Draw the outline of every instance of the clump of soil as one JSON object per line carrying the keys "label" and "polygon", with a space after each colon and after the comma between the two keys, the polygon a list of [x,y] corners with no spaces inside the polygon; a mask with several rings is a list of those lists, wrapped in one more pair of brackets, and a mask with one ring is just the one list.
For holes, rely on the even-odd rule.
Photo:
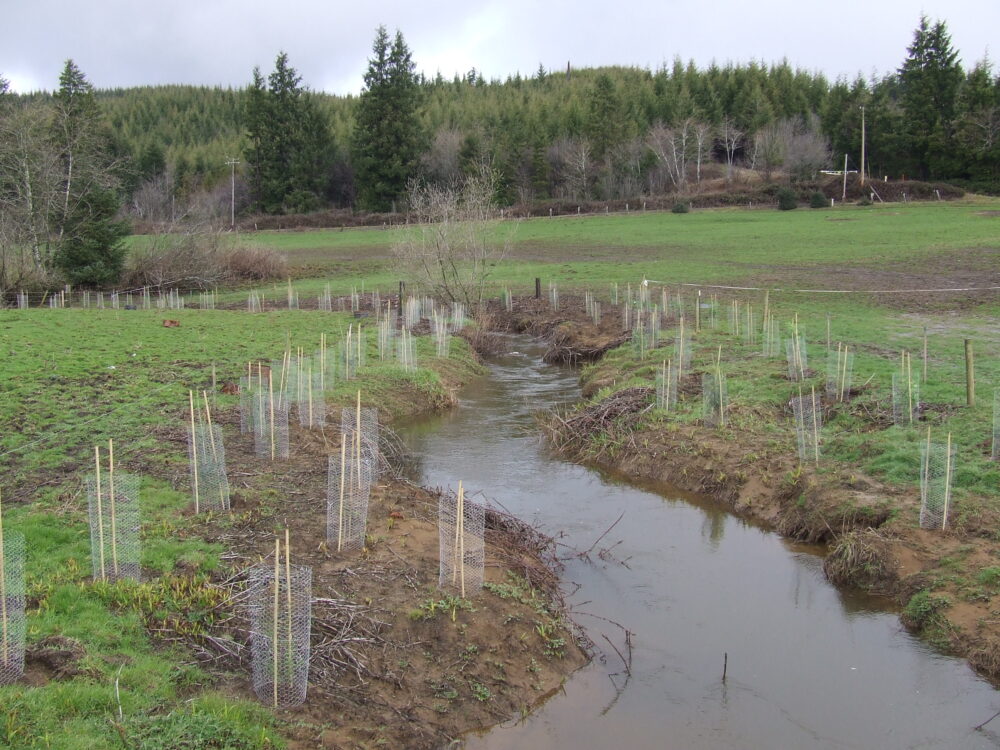
{"label": "clump of soil", "polygon": [[72,638],[52,634],[26,647],[25,656],[25,673],[23,679],[28,685],[39,686],[55,680],[67,680],[82,674],[83,670],[78,666],[85,655],[85,650],[80,642]]}

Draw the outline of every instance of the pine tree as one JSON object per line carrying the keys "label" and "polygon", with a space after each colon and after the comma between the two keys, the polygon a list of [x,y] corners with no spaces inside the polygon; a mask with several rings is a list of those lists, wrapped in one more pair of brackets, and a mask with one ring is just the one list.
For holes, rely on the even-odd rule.
{"label": "pine tree", "polygon": [[417,113],[420,96],[411,55],[401,33],[397,31],[391,46],[385,26],[379,26],[373,45],[373,54],[364,77],[365,85],[358,102],[352,149],[353,161],[357,177],[358,199],[361,206],[369,210],[388,211],[404,193],[408,182],[415,173],[423,139]]}
{"label": "pine tree", "polygon": [[317,209],[325,196],[332,156],[332,141],[327,123],[320,114],[313,96],[301,86],[301,77],[289,63],[287,54],[281,51],[276,59],[274,71],[268,76],[266,90],[259,68],[254,70],[252,83],[248,89],[244,117],[246,140],[244,156],[250,168],[253,197],[258,209],[266,213],[306,212]]}
{"label": "pine tree", "polygon": [[931,25],[926,16],[922,16],[908,51],[908,56],[899,70],[899,81],[902,107],[905,114],[905,127],[906,145],[918,175],[924,178],[948,172],[953,158],[952,127],[958,90],[964,76],[944,21],[938,21]]}
{"label": "pine tree", "polygon": [[115,144],[103,124],[92,86],[72,60],[67,60],[60,78],[60,87],[53,96],[52,141],[61,162],[61,181],[51,232],[51,264],[74,284],[106,284],[116,282],[122,271],[125,253],[123,241],[129,230],[127,223],[116,219],[121,204],[117,192],[119,172],[112,150]]}

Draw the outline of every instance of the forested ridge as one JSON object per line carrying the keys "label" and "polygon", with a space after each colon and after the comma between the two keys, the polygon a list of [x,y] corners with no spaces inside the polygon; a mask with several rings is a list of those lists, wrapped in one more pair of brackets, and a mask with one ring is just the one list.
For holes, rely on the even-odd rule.
{"label": "forested ridge", "polygon": [[[0,75],[0,198],[6,208],[0,231],[19,250],[30,244],[35,266],[44,266],[65,249],[65,227],[75,189],[79,209],[104,216],[116,205],[139,229],[192,220],[226,227],[237,215],[301,214],[335,207],[377,212],[403,211],[413,182],[454,186],[469,177],[488,174],[498,205],[538,205],[545,201],[621,201],[658,196],[660,202],[713,190],[736,196],[741,185],[814,184],[820,170],[847,167],[880,178],[948,182],[973,191],[1000,193],[1000,77],[988,59],[963,68],[944,22],[922,17],[897,69],[879,77],[830,80],[822,74],[795,68],[786,61],[715,64],[702,68],[677,60],[654,70],[627,66],[550,70],[487,80],[475,69],[449,79],[416,74],[420,51],[410,51],[400,31],[377,30],[360,95],[339,96],[311,90],[295,69],[293,55],[279,51],[272,72],[248,71],[248,86],[237,88],[174,85],[102,90],[69,60],[63,77],[71,72],[85,116],[66,109],[66,80],[57,94],[14,95]],[[96,180],[75,180],[75,155],[83,155]],[[53,125],[71,115],[79,134],[66,134]],[[100,183],[105,193],[95,202],[89,187]]]}

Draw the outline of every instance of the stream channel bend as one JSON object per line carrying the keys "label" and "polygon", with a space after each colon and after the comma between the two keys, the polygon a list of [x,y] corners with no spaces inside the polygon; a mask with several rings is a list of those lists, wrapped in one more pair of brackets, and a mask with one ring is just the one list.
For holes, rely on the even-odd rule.
{"label": "stream channel bend", "polygon": [[[638,486],[547,454],[533,427],[533,412],[578,399],[577,371],[542,363],[543,344],[526,337],[513,337],[514,352],[491,360],[488,373],[461,390],[459,409],[405,427],[400,433],[416,459],[415,478],[425,485],[455,488],[461,479],[469,491],[497,499],[506,509],[578,550],[587,550],[624,510],[623,518],[598,546],[610,548],[628,567],[591,556],[591,562],[567,556],[565,574],[573,616],[599,648],[593,662],[573,676],[562,691],[524,721],[507,723],[467,740],[468,748],[678,749],[867,748],[1000,748],[1000,719],[978,732],[971,729],[1000,709],[1000,695],[960,660],[941,655],[904,631],[885,600],[836,589],[823,578],[819,548],[789,542],[729,514],[718,504],[660,488]],[[603,636],[623,649],[623,632],[606,620],[615,621],[634,633],[632,675],[626,682],[621,660]],[[721,681],[725,653],[729,653],[726,684]]]}

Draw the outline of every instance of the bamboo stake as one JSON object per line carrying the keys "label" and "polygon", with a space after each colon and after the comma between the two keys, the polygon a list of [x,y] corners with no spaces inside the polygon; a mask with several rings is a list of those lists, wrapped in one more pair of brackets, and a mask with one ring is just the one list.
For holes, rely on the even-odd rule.
{"label": "bamboo stake", "polygon": [[908,424],[913,425],[913,397],[912,376],[910,356],[908,352],[904,352],[905,356],[906,378],[907,382],[908,404]]}
{"label": "bamboo stake", "polygon": [[848,365],[848,352],[849,348],[846,344],[844,347],[843,362],[843,366],[839,394],[839,401],[844,402],[848,394],[847,391],[847,385],[846,380]]}
{"label": "bamboo stake", "polygon": [[722,347],[720,343],[718,350],[716,367],[717,385],[719,405],[719,422],[721,428],[725,426],[724,406],[723,401],[723,386],[721,366],[721,353]]}
{"label": "bamboo stake", "polygon": [[346,462],[346,435],[342,435],[341,446],[340,483],[339,504],[338,527],[338,535],[337,550],[339,553],[342,549],[343,523],[345,492],[345,474],[347,469]]}
{"label": "bamboo stake", "polygon": [[679,318],[678,356],[679,363],[678,366],[678,377],[684,372],[684,317],[682,313]]}
{"label": "bamboo stake", "polygon": [[815,386],[811,386],[812,425],[813,429],[815,462],[818,467],[819,460],[818,429],[818,421],[816,412],[817,408],[815,390]]}
{"label": "bamboo stake", "polygon": [[285,572],[287,623],[287,649],[286,654],[289,670],[289,681],[292,682],[294,671],[293,640],[292,603],[292,592],[290,570],[290,532],[286,526],[285,535]]}
{"label": "bamboo stake", "polygon": [[6,665],[9,661],[9,648],[6,582],[4,541],[2,517],[2,500],[0,500],[0,624],[2,624],[2,645],[3,663]]}
{"label": "bamboo stake", "polygon": [[798,396],[800,408],[796,424],[797,432],[802,435],[801,441],[802,445],[802,449],[799,453],[799,462],[800,468],[803,461],[802,453],[805,451],[805,441],[804,436],[805,426],[804,415],[802,407],[804,400],[801,382],[798,385]]}
{"label": "bamboo stake", "polygon": [[967,406],[972,407],[975,405],[975,386],[974,355],[972,341],[966,338],[964,342],[965,354],[966,374],[967,396]]}
{"label": "bamboo stake", "polygon": [[198,451],[193,391],[189,389],[189,401],[192,449],[193,484],[195,505],[195,510],[196,514],[200,512],[200,494],[198,464]]}
{"label": "bamboo stake", "polygon": [[931,440],[931,428],[928,424],[927,432],[927,436],[924,460],[923,460],[921,468],[925,494],[927,499],[929,499],[930,493],[930,476],[929,472],[930,462]]}
{"label": "bamboo stake", "polygon": [[280,595],[280,580],[279,576],[280,562],[280,538],[275,538],[275,551],[274,574],[273,580],[274,584],[272,640],[273,682],[272,680],[273,700],[274,707],[278,706],[278,680],[279,676],[278,671],[279,654],[278,637],[278,615]]}
{"label": "bamboo stake", "polygon": [[926,384],[927,380],[928,362],[928,345],[927,326],[924,326],[923,333],[923,363],[922,382]]}
{"label": "bamboo stake", "polygon": [[321,332],[320,343],[320,349],[321,353],[320,364],[320,377],[321,393],[325,395],[325,381],[326,359],[326,334]]}
{"label": "bamboo stake", "polygon": [[831,349],[831,318],[829,312],[826,315],[826,346],[828,353]]}
{"label": "bamboo stake", "polygon": [[311,430],[313,426],[313,401],[312,378],[312,362],[310,359],[307,376],[308,382],[308,426]]}
{"label": "bamboo stake", "polygon": [[946,450],[946,466],[944,496],[944,503],[942,525],[942,530],[946,529],[948,515],[948,511],[950,499],[950,485],[952,469],[951,460],[951,433],[947,433]]}
{"label": "bamboo stake", "polygon": [[106,581],[104,548],[103,515],[101,493],[101,470],[100,463],[99,446],[95,446],[96,493],[98,522],[99,552],[99,561],[101,572],[101,580]]}
{"label": "bamboo stake", "polygon": [[111,528],[111,538],[113,569],[114,574],[117,580],[119,572],[117,553],[117,535],[114,482],[114,464],[113,441],[109,439],[109,497]]}
{"label": "bamboo stake", "polygon": [[666,367],[665,396],[666,394],[666,408],[669,412],[670,406],[670,398],[671,390],[670,392],[672,377],[672,361],[668,359]]}
{"label": "bamboo stake", "polygon": [[271,460],[275,460],[275,424],[274,405],[273,382],[272,374],[269,370],[268,386],[269,384],[269,406],[270,448]]}
{"label": "bamboo stake", "polygon": [[458,502],[458,524],[460,529],[459,538],[460,551],[459,549],[460,563],[461,589],[461,596],[464,600],[466,596],[465,578],[464,535],[464,490],[460,481],[459,487]]}
{"label": "bamboo stake", "polygon": [[701,296],[702,293],[700,289],[697,291],[695,313],[695,328],[696,332],[700,331],[700,318]]}
{"label": "bamboo stake", "polygon": [[255,408],[259,406],[257,410],[257,420],[256,425],[261,426],[265,424],[264,415],[264,405],[262,395],[263,385],[262,368],[262,364],[259,359],[257,363],[258,378],[257,388],[258,392],[258,396],[255,400]]}

